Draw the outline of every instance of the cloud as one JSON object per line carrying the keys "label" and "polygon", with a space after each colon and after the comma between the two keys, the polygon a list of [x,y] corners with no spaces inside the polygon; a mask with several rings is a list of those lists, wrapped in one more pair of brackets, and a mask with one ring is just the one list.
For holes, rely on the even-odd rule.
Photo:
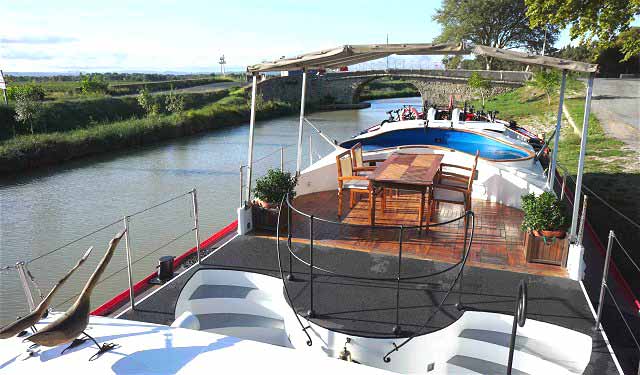
{"label": "cloud", "polygon": [[19,51],[14,51],[10,50],[4,52],[0,54],[3,58],[10,60],[51,60],[53,57],[47,54],[39,52]]}
{"label": "cloud", "polygon": [[74,42],[78,40],[77,38],[61,36],[45,36],[41,37],[35,36],[25,36],[23,37],[0,37],[0,44],[57,44]]}

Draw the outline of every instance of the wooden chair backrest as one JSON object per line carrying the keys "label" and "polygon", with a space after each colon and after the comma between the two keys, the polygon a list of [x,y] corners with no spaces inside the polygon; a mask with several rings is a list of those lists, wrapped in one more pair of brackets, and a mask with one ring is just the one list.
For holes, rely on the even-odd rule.
{"label": "wooden chair backrest", "polygon": [[477,167],[477,165],[479,157],[479,149],[476,153],[474,160],[473,166],[472,167],[471,172],[468,183],[467,191],[471,194],[473,182],[474,180]]}
{"label": "wooden chair backrest", "polygon": [[354,167],[364,167],[363,154],[362,144],[359,142],[356,144],[350,149],[352,158],[353,159]]}
{"label": "wooden chair backrest", "polygon": [[[338,177],[353,176],[353,168],[352,161],[351,150],[347,150],[336,156],[336,160],[338,175]],[[339,185],[341,182],[339,180]]]}

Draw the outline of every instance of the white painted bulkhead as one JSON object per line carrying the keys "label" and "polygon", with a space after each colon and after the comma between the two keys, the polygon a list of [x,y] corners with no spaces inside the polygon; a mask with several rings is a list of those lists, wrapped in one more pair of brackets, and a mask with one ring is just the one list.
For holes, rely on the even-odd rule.
{"label": "white painted bulkhead", "polygon": [[[336,358],[346,345],[353,359],[363,364],[391,371],[405,373],[426,373],[428,365],[433,364],[433,374],[456,373],[474,374],[473,367],[490,365],[506,366],[508,355],[508,340],[510,336],[513,317],[508,315],[479,312],[466,312],[454,323],[438,331],[417,337],[400,350],[392,354],[390,363],[383,362],[383,356],[404,339],[385,339],[351,336],[323,328],[300,317],[313,341],[312,347],[306,344],[307,338],[285,298],[281,280],[270,276],[232,270],[199,270],[185,286],[178,300],[174,326],[186,328],[194,327],[193,318],[185,319],[185,315],[200,316],[225,310],[266,316],[270,318],[277,317],[284,322],[284,334],[271,343]],[[591,351],[591,337],[562,327],[529,319],[524,326],[518,328],[513,368],[526,373],[581,374],[589,362]],[[213,289],[234,286],[253,289],[246,299],[241,298],[228,307],[223,307],[230,302],[221,295],[219,300],[213,299],[195,304],[191,303],[193,292],[204,287]],[[263,342],[269,342],[260,330],[237,330],[239,337],[250,339],[252,334]],[[234,330],[228,330],[226,334],[234,336]],[[488,368],[484,367],[479,373],[486,373]],[[349,337],[351,343],[345,344]]]}

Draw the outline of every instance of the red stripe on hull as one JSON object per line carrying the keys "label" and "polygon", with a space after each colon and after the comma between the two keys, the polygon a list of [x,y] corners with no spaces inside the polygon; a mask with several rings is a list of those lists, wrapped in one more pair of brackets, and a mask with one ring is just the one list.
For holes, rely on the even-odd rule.
{"label": "red stripe on hull", "polygon": [[[129,288],[127,288],[113,298],[109,300],[91,312],[92,315],[101,316],[107,315],[114,311],[125,303],[129,301]],[[238,221],[236,220],[220,230],[205,240],[200,245],[201,249],[211,246],[229,234],[237,229]],[[153,272],[138,282],[133,286],[134,296],[149,288],[149,281],[156,276],[156,272]],[[195,246],[174,259],[174,268],[176,268],[184,262],[186,258],[196,252],[196,247]]]}
{"label": "red stripe on hull", "polygon": [[[640,302],[633,292],[630,286],[617,267],[613,260],[610,263],[610,271],[618,283],[622,288],[623,293],[627,300],[631,304],[640,312]],[[589,235],[604,259],[606,256],[606,249],[593,228],[587,219],[585,226]],[[565,194],[569,202],[573,207],[573,191],[572,193],[565,183],[564,189]],[[559,181],[563,181],[560,175],[556,170],[556,177]]]}

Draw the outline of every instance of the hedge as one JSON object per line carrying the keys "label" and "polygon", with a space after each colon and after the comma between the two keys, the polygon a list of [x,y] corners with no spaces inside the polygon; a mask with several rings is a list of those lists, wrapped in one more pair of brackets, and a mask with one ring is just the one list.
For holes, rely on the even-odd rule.
{"label": "hedge", "polygon": [[[36,129],[36,133],[42,133],[61,132],[92,127],[102,123],[118,121],[135,117],[140,117],[144,115],[144,111],[138,104],[136,97],[117,98],[111,97],[104,97],[91,99],[43,102],[44,111],[42,120]],[[219,100],[229,94],[226,90],[204,93],[192,93],[178,94],[184,98],[185,110],[199,108]],[[13,129],[16,125],[14,108],[10,106],[0,106],[0,140],[5,140],[13,137]],[[154,95],[153,97],[161,103],[163,109],[166,95]]]}

